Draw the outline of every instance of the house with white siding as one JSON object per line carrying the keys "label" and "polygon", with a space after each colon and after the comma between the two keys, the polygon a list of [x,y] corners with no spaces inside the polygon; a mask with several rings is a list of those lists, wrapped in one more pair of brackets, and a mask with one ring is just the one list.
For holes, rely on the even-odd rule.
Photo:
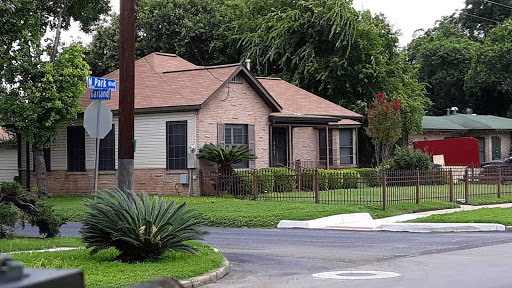
{"label": "house with white siding", "polygon": [[5,131],[0,127],[0,182],[7,181],[14,181],[18,174],[18,160],[17,156],[16,143],[12,140],[14,140],[14,136],[10,134]]}
{"label": "house with white siding", "polygon": [[[240,145],[250,147],[257,159],[240,164],[236,168],[259,168],[273,166],[288,166],[290,162],[300,160],[303,165],[343,168],[357,166],[357,131],[363,116],[319,97],[278,78],[255,77],[244,64],[234,64],[204,67],[195,65],[173,54],[153,53],[135,62],[135,112],[134,137],[136,141],[136,150],[134,156],[134,190],[156,194],[198,194],[198,170],[216,170],[216,165],[204,159],[198,160],[195,153],[205,144]],[[84,130],[81,117],[71,126],[62,127],[58,137],[46,152],[48,191],[53,194],[90,194],[93,190],[95,162],[95,140]],[[112,91],[111,100],[104,101],[114,114],[112,131],[100,142],[98,189],[104,189],[117,186],[117,170],[119,91]],[[35,184],[32,163],[27,156],[25,143],[20,139],[21,177],[23,185]],[[88,88],[79,100],[81,108],[85,109],[91,102]],[[119,71],[115,71],[102,77],[119,81]]]}

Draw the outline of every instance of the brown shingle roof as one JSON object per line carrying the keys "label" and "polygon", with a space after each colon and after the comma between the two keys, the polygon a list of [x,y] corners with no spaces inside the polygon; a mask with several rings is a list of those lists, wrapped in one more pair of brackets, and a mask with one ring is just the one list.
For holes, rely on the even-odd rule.
{"label": "brown shingle roof", "polygon": [[293,85],[279,78],[274,78],[258,77],[258,79],[262,84],[283,108],[282,113],[278,114],[294,114],[317,115],[332,115],[341,116],[345,118],[361,119],[365,117],[363,116],[311,93]]}
{"label": "brown shingle roof", "polygon": [[[209,67],[207,69],[194,65],[172,54],[153,53],[135,62],[135,109],[145,108],[168,107],[191,105],[201,105],[241,64]],[[105,102],[111,110],[117,110],[119,102],[119,89],[111,92],[111,100]],[[90,89],[86,89],[84,94],[79,99],[80,106],[83,110],[92,102],[89,98]],[[102,78],[113,79],[117,80],[117,87],[120,87],[119,78],[119,69],[105,76]]]}
{"label": "brown shingle roof", "polygon": [[[173,54],[153,53],[135,61],[135,109],[142,109],[183,108],[198,109],[208,98],[238,71],[243,71],[252,87],[274,111],[273,115],[309,115],[334,116],[361,120],[363,116],[342,107],[297,87],[283,80],[276,78],[255,78],[240,64],[235,64],[205,67],[195,65]],[[111,110],[118,110],[119,90],[111,92],[111,100],[105,102]],[[84,109],[92,102],[89,98],[90,89],[86,89],[85,93],[79,99],[80,107]],[[120,87],[119,78],[119,69],[102,77],[118,81],[117,87]]]}

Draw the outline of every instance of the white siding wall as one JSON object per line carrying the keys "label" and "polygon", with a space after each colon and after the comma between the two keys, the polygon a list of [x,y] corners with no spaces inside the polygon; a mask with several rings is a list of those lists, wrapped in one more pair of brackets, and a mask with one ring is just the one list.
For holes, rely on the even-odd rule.
{"label": "white siding wall", "polygon": [[[187,144],[189,147],[193,145],[197,147],[196,142],[196,124],[194,112],[181,112],[177,113],[166,113],[135,115],[134,137],[137,142],[134,158],[135,169],[166,168],[166,121],[187,121],[187,129],[188,135]],[[59,132],[56,142],[52,143],[51,152],[51,170],[67,170],[67,127],[62,127]],[[90,137],[86,131],[85,134],[86,162],[86,170],[95,170],[95,158],[96,148],[95,139]],[[119,132],[118,117],[114,116],[113,122],[115,129],[116,157],[115,166],[117,170]],[[22,166],[25,170],[25,141],[22,144]],[[76,120],[73,125],[82,126],[82,120]],[[31,154],[30,169],[33,169],[33,163]],[[16,171],[18,166],[15,166]]]}
{"label": "white siding wall", "polygon": [[14,177],[18,175],[17,156],[17,149],[12,149],[0,148],[0,181],[13,181]]}
{"label": "white siding wall", "polygon": [[166,121],[187,121],[187,144],[190,153],[190,145],[197,147],[196,142],[196,124],[194,112],[181,112],[179,113],[168,113],[137,115],[135,122],[135,140],[137,141],[134,159],[134,167],[137,169],[166,168]]}

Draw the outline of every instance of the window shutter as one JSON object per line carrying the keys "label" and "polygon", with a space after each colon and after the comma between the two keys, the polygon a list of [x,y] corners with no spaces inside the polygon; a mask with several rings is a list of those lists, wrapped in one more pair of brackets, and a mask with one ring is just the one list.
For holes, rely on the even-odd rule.
{"label": "window shutter", "polygon": [[225,146],[225,124],[220,124],[219,122],[218,127],[218,135],[217,144],[223,147]]}
{"label": "window shutter", "polygon": [[[248,139],[249,149],[253,152],[251,153],[256,154],[255,151],[255,125],[251,124],[249,124],[248,127]],[[253,169],[256,168],[255,161],[255,159],[251,159],[253,160],[249,160],[249,168]]]}

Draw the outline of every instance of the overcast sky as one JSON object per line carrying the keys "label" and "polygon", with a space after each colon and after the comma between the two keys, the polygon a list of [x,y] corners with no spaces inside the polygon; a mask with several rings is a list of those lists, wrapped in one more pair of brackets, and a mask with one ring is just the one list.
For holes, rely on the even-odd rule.
{"label": "overcast sky", "polygon": [[[400,46],[405,46],[412,40],[414,32],[418,29],[427,29],[433,27],[436,21],[442,17],[450,15],[457,10],[464,7],[464,0],[353,0],[353,6],[356,10],[369,9],[373,14],[382,13],[385,15],[395,31],[399,29],[401,33],[400,40]],[[72,40],[80,40],[88,44],[91,40],[91,36],[78,32],[78,27],[75,25],[71,30],[64,33],[63,40],[69,43]],[[111,0],[111,5],[116,12],[119,12],[119,0]]]}

